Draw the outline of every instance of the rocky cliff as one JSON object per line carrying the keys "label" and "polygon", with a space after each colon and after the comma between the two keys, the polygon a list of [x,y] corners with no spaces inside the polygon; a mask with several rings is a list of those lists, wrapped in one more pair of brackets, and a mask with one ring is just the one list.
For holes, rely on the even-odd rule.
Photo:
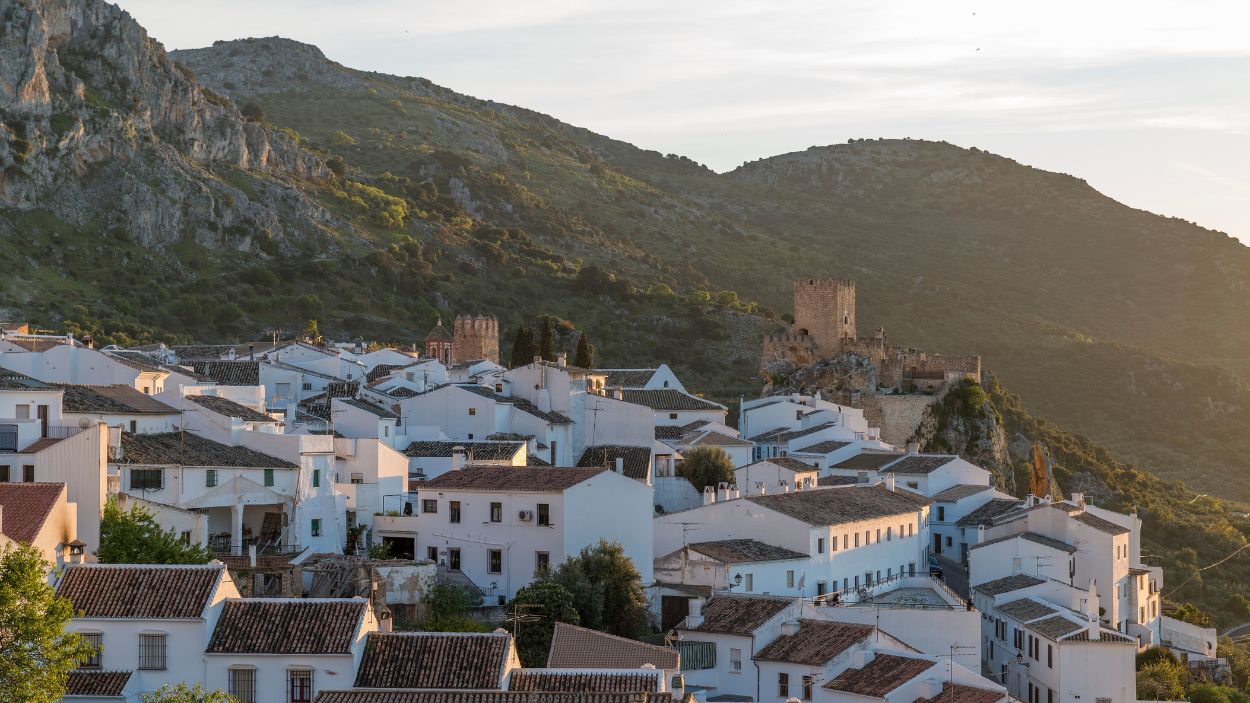
{"label": "rocky cliff", "polygon": [[228,233],[231,247],[246,249],[260,240],[315,233],[330,217],[294,185],[298,182],[314,186],[330,173],[321,158],[300,148],[290,136],[244,120],[230,100],[200,86],[191,72],[172,61],[161,47],[127,13],[101,0],[0,0],[0,167],[0,205],[23,210],[44,209],[77,227],[122,228],[147,246],[170,244],[184,237],[220,246]]}

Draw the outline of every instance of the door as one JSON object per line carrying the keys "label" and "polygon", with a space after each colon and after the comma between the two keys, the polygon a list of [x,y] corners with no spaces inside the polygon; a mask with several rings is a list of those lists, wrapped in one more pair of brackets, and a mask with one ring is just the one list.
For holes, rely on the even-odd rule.
{"label": "door", "polygon": [[934,540],[933,551],[935,555],[940,555],[942,552],[942,537],[938,534],[934,534],[933,537]]}
{"label": "door", "polygon": [[41,437],[47,437],[48,433],[49,405],[37,405],[37,416],[41,425]]}
{"label": "door", "polygon": [[661,622],[663,631],[667,632],[681,624],[689,614],[690,602],[690,597],[664,595],[661,599]]}

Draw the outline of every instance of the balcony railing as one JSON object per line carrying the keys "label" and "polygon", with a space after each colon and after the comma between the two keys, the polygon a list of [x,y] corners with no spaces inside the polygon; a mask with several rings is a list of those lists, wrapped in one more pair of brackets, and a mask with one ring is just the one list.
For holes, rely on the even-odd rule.
{"label": "balcony railing", "polygon": [[255,546],[257,556],[271,556],[292,557],[298,555],[304,550],[303,546],[296,544],[283,544],[261,543],[254,539],[245,539],[242,544],[231,544],[231,539],[210,538],[210,549],[217,555],[232,556],[247,555],[250,547]]}

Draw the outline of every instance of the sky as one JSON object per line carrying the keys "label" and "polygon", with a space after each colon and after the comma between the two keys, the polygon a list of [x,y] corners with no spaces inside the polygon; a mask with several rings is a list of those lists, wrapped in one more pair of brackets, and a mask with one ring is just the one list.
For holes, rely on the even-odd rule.
{"label": "sky", "polygon": [[332,59],[354,68],[422,77],[461,93],[533,109],[638,146],[687,156],[720,172],[759,158],[867,137],[935,139],[985,149],[1040,168],[1076,175],[1123,204],[1195,222],[1250,241],[1250,2],[1202,0],[1050,0],[1046,2],[937,0],[447,0],[116,0],[169,49],[205,47],[215,40],[278,35],[317,45]]}

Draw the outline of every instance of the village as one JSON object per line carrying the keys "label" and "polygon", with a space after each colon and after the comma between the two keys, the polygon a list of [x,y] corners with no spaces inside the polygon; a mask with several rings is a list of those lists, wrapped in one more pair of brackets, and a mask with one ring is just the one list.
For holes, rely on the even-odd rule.
{"label": "village", "polygon": [[[705,398],[669,368],[578,367],[563,354],[501,363],[499,322],[488,314],[460,315],[405,348],[298,338],[217,345],[117,347],[6,323],[0,331],[0,544],[26,543],[43,554],[51,584],[75,609],[69,625],[94,651],[70,676],[66,702],[131,702],[172,683],[202,684],[242,703],[294,703],[788,701],[923,703],[1131,703],[1137,700],[1136,657],[1164,647],[1199,671],[1220,673],[1216,633],[1162,613],[1163,569],[1143,562],[1140,517],[1099,508],[1079,492],[1059,493],[1039,449],[1032,489],[1010,493],[996,474],[957,455],[925,452],[912,436],[927,407],[953,386],[982,381],[979,357],[938,355],[888,344],[885,330],[859,337],[853,281],[808,278],[794,283],[794,325],[763,341],[766,393],[731,406]],[[586,555],[621,554],[635,570],[646,601],[638,631],[629,636],[519,606],[561,564]],[[102,531],[109,510],[146,514],[183,544],[212,554],[206,564],[122,563],[101,559]],[[421,631],[406,624],[429,619],[433,595],[451,588],[468,596],[467,616],[484,631]],[[778,387],[821,363],[840,380],[825,391]],[[702,485],[695,464],[725,466],[721,477]],[[534,651],[537,630],[551,639]]]}

